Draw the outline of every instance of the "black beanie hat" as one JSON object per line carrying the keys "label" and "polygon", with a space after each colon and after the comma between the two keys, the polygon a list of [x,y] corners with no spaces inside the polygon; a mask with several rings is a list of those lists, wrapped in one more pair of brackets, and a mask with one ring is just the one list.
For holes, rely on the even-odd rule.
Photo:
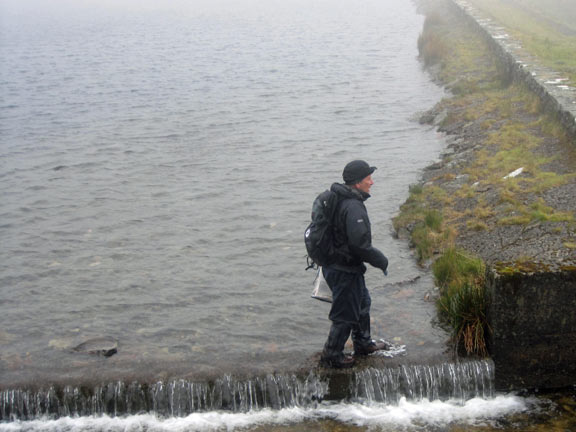
{"label": "black beanie hat", "polygon": [[343,171],[343,179],[346,185],[353,185],[358,183],[366,177],[370,175],[378,168],[372,167],[366,162],[362,160],[355,160],[348,163],[345,167]]}

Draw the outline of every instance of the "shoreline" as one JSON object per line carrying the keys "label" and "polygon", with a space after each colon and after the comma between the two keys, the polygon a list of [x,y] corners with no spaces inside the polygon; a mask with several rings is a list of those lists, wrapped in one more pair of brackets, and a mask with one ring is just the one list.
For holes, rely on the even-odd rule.
{"label": "shoreline", "polygon": [[[576,155],[574,131],[565,128],[545,97],[510,68],[509,60],[495,54],[492,42],[480,25],[473,27],[453,0],[424,2],[427,18],[419,44],[421,56],[434,80],[452,93],[422,116],[420,122],[432,125],[446,136],[447,146],[439,161],[424,169],[420,183],[411,187],[411,194],[393,223],[399,237],[409,239],[422,265],[433,267],[437,260],[451,250],[479,258],[486,269],[486,277],[473,276],[483,297],[475,312],[477,321],[461,324],[459,315],[467,312],[450,311],[454,327],[453,342],[462,349],[462,331],[483,332],[474,344],[482,343],[495,361],[498,386],[503,389],[526,388],[556,388],[576,383],[576,369],[572,364],[576,316],[572,311],[576,305]],[[440,300],[447,304],[452,301],[448,286],[440,286]]]}

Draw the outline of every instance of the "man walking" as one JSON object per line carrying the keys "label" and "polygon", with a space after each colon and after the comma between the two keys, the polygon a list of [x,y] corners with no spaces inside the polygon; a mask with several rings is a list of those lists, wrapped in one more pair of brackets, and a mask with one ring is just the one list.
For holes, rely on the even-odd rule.
{"label": "man walking", "polygon": [[334,217],[334,242],[339,254],[335,264],[323,267],[323,274],[332,291],[333,300],[329,318],[332,322],[329,334],[322,353],[321,361],[325,366],[337,368],[353,367],[354,358],[343,353],[346,342],[351,333],[355,356],[367,355],[387,347],[383,342],[375,342],[371,339],[370,326],[370,312],[371,298],[364,281],[365,262],[380,269],[387,275],[388,260],[381,251],[372,246],[370,222],[364,202],[370,197],[369,192],[373,184],[372,175],[376,169],[363,160],[354,160],[346,165],[343,171],[344,184],[334,183],[330,189],[339,196],[339,202]]}

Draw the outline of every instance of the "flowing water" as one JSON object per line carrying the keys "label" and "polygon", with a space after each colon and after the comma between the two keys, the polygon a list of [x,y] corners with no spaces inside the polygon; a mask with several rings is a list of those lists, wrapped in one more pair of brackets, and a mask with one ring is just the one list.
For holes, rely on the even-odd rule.
{"label": "flowing water", "polygon": [[[442,137],[415,122],[416,113],[430,107],[443,96],[417,62],[416,41],[424,20],[407,0],[330,0],[144,1],[0,0],[0,384],[3,406],[0,430],[202,430],[250,427],[328,427],[331,421],[364,427],[427,426],[428,413],[437,412],[440,425],[459,420],[497,417],[528,409],[529,401],[517,397],[471,392],[469,398],[443,398],[432,391],[416,398],[418,390],[389,390],[393,401],[375,397],[390,382],[403,382],[400,377],[434,376],[422,370],[398,369],[361,376],[371,390],[350,400],[323,400],[330,378],[314,377],[307,381],[291,372],[307,363],[321,348],[328,330],[327,305],[309,298],[314,274],[304,271],[303,233],[314,196],[340,178],[344,164],[359,157],[378,167],[369,205],[374,241],[391,260],[388,278],[372,268],[366,275],[373,296],[373,334],[407,346],[406,362],[436,357],[444,358],[446,333],[432,325],[434,304],[426,300],[433,289],[430,276],[417,267],[405,243],[392,239],[390,221],[423,167],[434,160],[442,149]],[[242,408],[207,403],[216,388],[256,389],[250,380],[236,381],[236,374],[258,377],[261,383],[286,381],[287,402],[256,405],[232,397]],[[118,352],[110,358],[74,352],[71,348],[100,336],[118,341]],[[187,400],[187,409],[167,412],[156,393],[179,387],[198,396]],[[134,390],[135,412],[125,407],[132,399],[118,396]],[[109,400],[122,401],[122,410],[109,409]]]}

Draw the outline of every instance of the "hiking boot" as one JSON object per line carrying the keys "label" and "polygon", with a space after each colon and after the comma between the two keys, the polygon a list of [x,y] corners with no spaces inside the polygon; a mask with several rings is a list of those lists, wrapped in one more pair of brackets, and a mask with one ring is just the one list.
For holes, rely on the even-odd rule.
{"label": "hiking boot", "polygon": [[350,368],[354,366],[355,362],[354,357],[348,355],[344,355],[341,359],[335,360],[325,358],[321,358],[321,362],[322,366],[330,368],[341,369]]}
{"label": "hiking boot", "polygon": [[360,348],[355,348],[354,355],[357,356],[366,356],[375,352],[383,350],[388,350],[392,347],[391,343],[382,339],[379,341],[372,341],[368,346]]}

